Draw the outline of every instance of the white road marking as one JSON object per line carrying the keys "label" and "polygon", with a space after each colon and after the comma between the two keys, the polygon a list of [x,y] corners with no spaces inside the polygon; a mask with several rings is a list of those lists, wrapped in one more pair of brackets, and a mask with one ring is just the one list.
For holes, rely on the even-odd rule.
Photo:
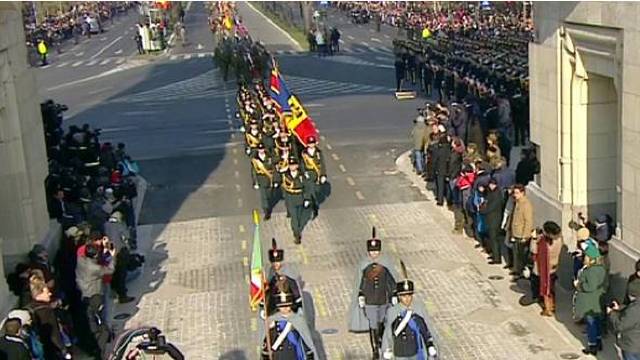
{"label": "white road marking", "polygon": [[85,64],[85,66],[92,66],[96,64],[99,60],[93,59],[95,60],[92,60]]}
{"label": "white road marking", "polygon": [[107,37],[104,37],[100,38],[100,41],[106,41],[107,39]]}
{"label": "white road marking", "polygon": [[356,197],[360,200],[364,200],[365,198],[361,192],[360,191],[356,191],[355,193]]}
{"label": "white road marking", "polygon": [[119,132],[132,130],[140,128],[136,126],[122,126],[124,127],[105,128],[102,129],[101,132],[104,133]]}
{"label": "white road marking", "polygon": [[384,34],[384,36],[386,39],[390,39],[390,36],[386,34]]}
{"label": "white road marking", "polygon": [[203,49],[204,47],[203,45],[199,43],[198,45],[197,43],[196,49],[199,50]]}
{"label": "white road marking", "polygon": [[98,52],[91,57],[92,59],[97,57],[105,51],[112,46],[117,42],[122,39],[122,36],[120,36],[118,37],[104,47]]}
{"label": "white road marking", "polygon": [[380,42],[381,44],[382,41],[380,39],[372,37],[371,40],[371,41]]}
{"label": "white road marking", "polygon": [[84,52],[78,52],[80,53],[76,53],[75,56],[78,57],[79,57],[84,55]]}
{"label": "white road marking", "polygon": [[98,65],[103,66],[110,62],[111,60],[111,58],[106,58],[106,59],[102,61],[102,62]]}
{"label": "white road marking", "polygon": [[326,149],[331,150],[332,150],[332,146],[331,145],[327,143],[328,144],[325,144]]}
{"label": "white road marking", "polygon": [[346,43],[341,39],[339,39],[339,43],[342,44]]}
{"label": "white road marking", "polygon": [[114,54],[117,55],[121,54],[123,51],[124,50],[120,49],[116,51],[115,50]]}
{"label": "white road marking", "polygon": [[340,159],[338,155],[334,153],[332,155],[331,153],[331,157],[336,161],[339,161]]}
{"label": "white road marking", "polygon": [[69,64],[69,62],[63,62],[59,64],[55,67],[59,68],[63,67]]}
{"label": "white road marking", "polygon": [[355,186],[355,180],[354,182],[353,178],[349,177],[346,178],[347,183],[351,186]]}
{"label": "white road marking", "polygon": [[42,69],[45,69],[51,67],[51,64],[48,64],[44,66],[39,67]]}
{"label": "white road marking", "polygon": [[346,173],[346,169],[343,164],[340,164],[339,167],[340,171],[344,173],[345,171]]}
{"label": "white road marking", "polygon": [[291,35],[276,24],[268,17],[258,10],[249,2],[245,2],[246,5],[250,7],[253,11],[257,13],[262,17],[271,25],[284,35],[291,43],[295,44],[296,47],[298,51],[303,51],[302,47]]}
{"label": "white road marking", "polygon": [[366,47],[369,47],[369,44],[367,42],[363,41],[362,40],[361,44]]}
{"label": "white road marking", "polygon": [[178,55],[171,55],[170,57],[170,61],[171,59],[172,61],[177,59],[178,57]]}
{"label": "white road marking", "polygon": [[76,67],[83,63],[82,59],[81,61],[76,62],[71,65],[72,67]]}
{"label": "white road marking", "polygon": [[198,53],[198,58],[204,58],[206,54],[204,53],[200,53],[199,55]]}
{"label": "white road marking", "polygon": [[353,36],[349,35],[346,36],[351,40],[354,40],[355,38]]}
{"label": "white road marking", "polygon": [[184,55],[184,60],[189,60],[191,58],[191,54],[188,54]]}
{"label": "white road marking", "polygon": [[121,64],[126,61],[126,58],[120,58],[116,60],[116,64]]}

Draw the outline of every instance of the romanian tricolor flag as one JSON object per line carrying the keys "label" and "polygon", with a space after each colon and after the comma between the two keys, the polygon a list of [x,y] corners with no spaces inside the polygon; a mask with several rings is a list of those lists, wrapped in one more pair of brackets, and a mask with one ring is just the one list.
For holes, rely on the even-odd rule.
{"label": "romanian tricolor flag", "polygon": [[274,62],[272,68],[270,79],[269,93],[273,100],[275,101],[276,109],[280,114],[290,111],[288,101],[291,95],[288,88],[277,67]]}
{"label": "romanian tricolor flag", "polygon": [[291,116],[285,116],[285,122],[287,127],[298,139],[304,146],[307,146],[307,139],[312,136],[318,140],[318,132],[312,119],[308,114],[299,100],[295,95],[291,95],[288,101],[291,111]]}
{"label": "romanian tricolor flag", "polygon": [[251,263],[250,288],[250,306],[252,311],[256,311],[260,303],[264,301],[265,292],[263,268],[262,259],[263,261],[262,248],[259,233],[259,213],[254,209],[253,216],[253,220],[255,225],[253,246]]}

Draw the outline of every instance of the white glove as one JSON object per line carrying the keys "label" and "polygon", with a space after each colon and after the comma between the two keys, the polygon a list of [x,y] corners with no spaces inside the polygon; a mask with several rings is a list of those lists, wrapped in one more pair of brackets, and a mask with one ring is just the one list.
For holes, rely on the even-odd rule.
{"label": "white glove", "polygon": [[259,315],[262,320],[265,320],[266,318],[266,314],[264,309],[262,309],[259,311]]}
{"label": "white glove", "polygon": [[252,154],[251,153],[251,149],[250,147],[246,147],[245,149],[245,153],[248,155]]}
{"label": "white glove", "polygon": [[392,305],[396,305],[398,303],[398,299],[397,296],[393,296],[391,299],[391,301]]}
{"label": "white glove", "polygon": [[320,179],[320,183],[322,184],[326,183],[327,179],[327,177],[325,176],[321,176]]}
{"label": "white glove", "polygon": [[511,237],[509,241],[511,242],[509,243],[515,243],[516,241],[517,240],[513,237]]}
{"label": "white glove", "polygon": [[522,272],[522,276],[527,279],[529,279],[531,275],[531,270],[527,267],[525,267]]}
{"label": "white glove", "polygon": [[259,189],[259,185],[258,184],[254,184],[253,187],[254,189],[258,190]]}
{"label": "white glove", "polygon": [[304,200],[303,204],[304,208],[308,208],[310,205],[310,201],[308,200]]}
{"label": "white glove", "polygon": [[358,304],[360,308],[364,308],[365,304],[365,297],[363,296],[359,296],[358,299]]}
{"label": "white glove", "polygon": [[235,113],[235,118],[240,118],[240,113],[238,112]]}
{"label": "white glove", "polygon": [[246,127],[242,126],[239,128],[239,131],[244,133],[246,129],[244,128]]}
{"label": "white glove", "polygon": [[385,350],[383,354],[383,359],[388,360],[392,359],[393,358],[393,354],[392,350],[388,349],[389,350]]}
{"label": "white glove", "polygon": [[276,183],[273,184],[274,189],[275,188],[278,188],[280,184],[276,182]]}
{"label": "white glove", "polygon": [[437,351],[435,347],[436,346],[430,346],[427,348],[427,352],[430,357],[435,357],[437,355]]}

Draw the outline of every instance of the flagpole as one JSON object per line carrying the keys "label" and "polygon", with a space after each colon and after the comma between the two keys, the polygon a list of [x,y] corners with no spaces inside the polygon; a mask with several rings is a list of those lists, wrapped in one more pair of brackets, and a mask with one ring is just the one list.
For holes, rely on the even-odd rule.
{"label": "flagpole", "polygon": [[269,297],[267,293],[268,289],[268,286],[264,272],[262,272],[262,277],[264,293],[264,311],[265,315],[264,317],[265,327],[266,343],[268,351],[268,356],[269,360],[273,360],[273,352],[271,346],[270,330],[268,322],[268,302]]}

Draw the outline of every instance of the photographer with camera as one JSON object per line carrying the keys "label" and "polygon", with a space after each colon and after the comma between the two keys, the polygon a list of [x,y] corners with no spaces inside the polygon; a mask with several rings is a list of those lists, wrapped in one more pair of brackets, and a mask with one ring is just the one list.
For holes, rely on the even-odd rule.
{"label": "photographer with camera", "polygon": [[119,303],[123,304],[133,301],[135,298],[128,296],[126,287],[127,275],[131,260],[130,243],[130,234],[126,225],[123,221],[123,216],[121,212],[115,211],[104,225],[105,233],[112,243],[117,251],[115,259],[115,268],[111,285],[112,289],[117,293]]}
{"label": "photographer with camera", "polygon": [[616,344],[620,351],[622,360],[640,360],[640,303],[637,301],[640,296],[640,280],[636,279],[628,283],[627,294],[629,302],[626,306],[620,305],[617,301],[613,301],[606,310],[616,336]]}

